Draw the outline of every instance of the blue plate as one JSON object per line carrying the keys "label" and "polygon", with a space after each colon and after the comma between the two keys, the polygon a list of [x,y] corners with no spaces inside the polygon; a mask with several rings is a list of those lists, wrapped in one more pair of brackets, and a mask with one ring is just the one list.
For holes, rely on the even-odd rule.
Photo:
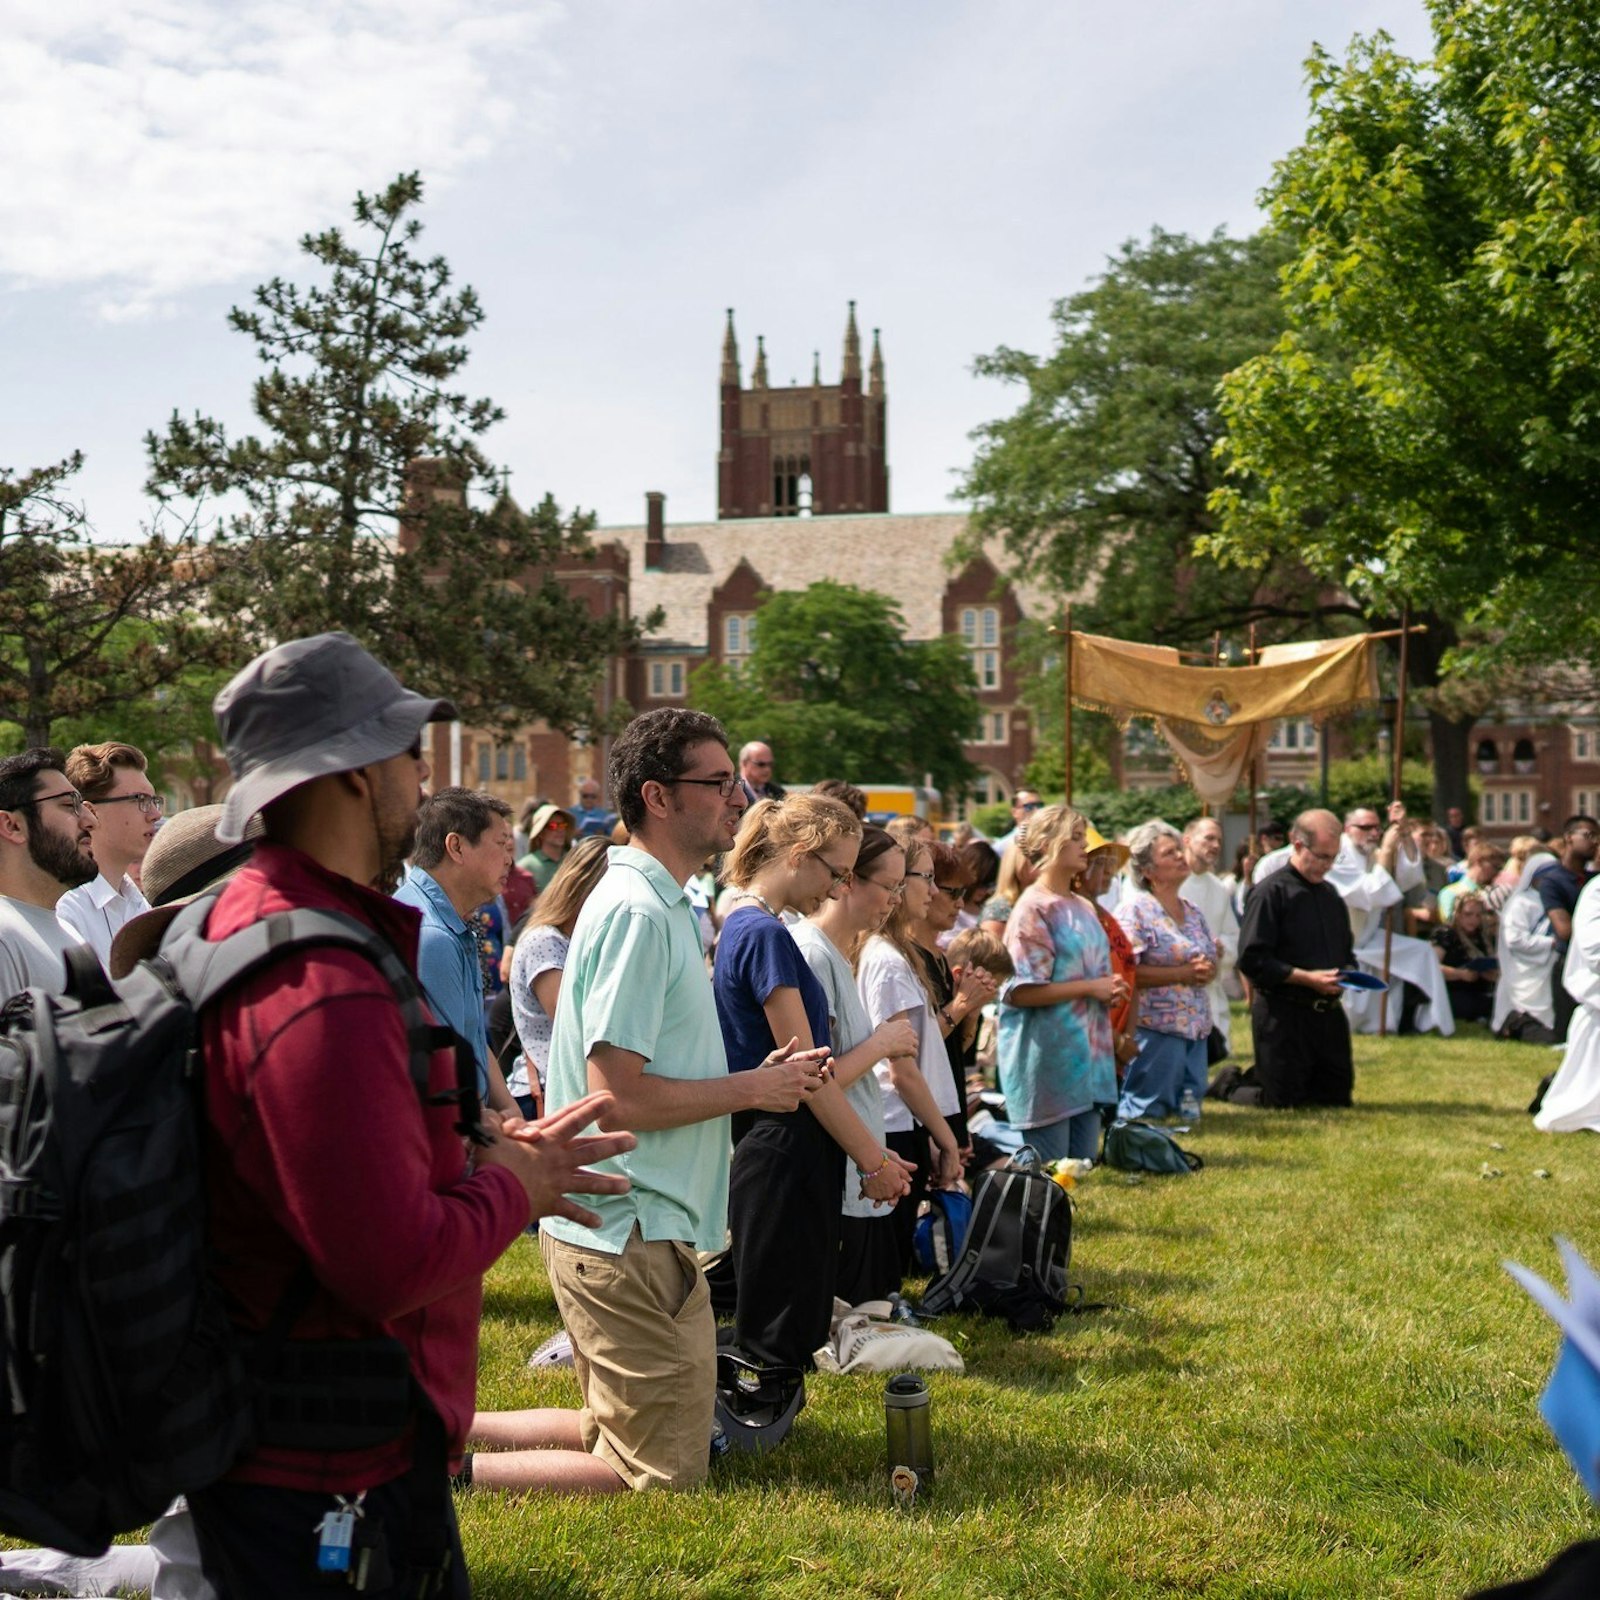
{"label": "blue plate", "polygon": [[1337,973],[1337,979],[1341,987],[1352,990],[1379,992],[1386,992],[1389,986],[1383,979],[1358,969],[1342,970]]}

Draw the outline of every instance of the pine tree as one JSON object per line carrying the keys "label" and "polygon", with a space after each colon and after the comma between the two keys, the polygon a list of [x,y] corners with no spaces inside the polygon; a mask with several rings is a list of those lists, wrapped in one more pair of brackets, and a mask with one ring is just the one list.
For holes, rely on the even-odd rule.
{"label": "pine tree", "polygon": [[588,729],[595,720],[595,691],[607,658],[633,644],[639,626],[609,613],[594,617],[555,583],[551,570],[589,555],[592,516],[563,513],[548,495],[528,514],[513,507],[479,441],[504,414],[491,402],[453,388],[485,313],[470,286],[455,290],[447,261],[419,254],[422,179],[401,175],[379,196],[357,195],[352,234],[331,227],[300,242],[323,276],[305,288],[276,277],[255,292],[255,310],[232,309],[229,324],[252,340],[265,370],[253,387],[253,409],[263,433],[232,440],[217,421],[173,415],[164,434],[147,436],[151,492],[166,500],[229,497],[240,507],[219,519],[218,536],[235,556],[214,587],[214,606],[239,620],[259,646],[340,627],[356,635],[404,680],[453,699],[468,722],[503,731],[539,719],[567,731]]}

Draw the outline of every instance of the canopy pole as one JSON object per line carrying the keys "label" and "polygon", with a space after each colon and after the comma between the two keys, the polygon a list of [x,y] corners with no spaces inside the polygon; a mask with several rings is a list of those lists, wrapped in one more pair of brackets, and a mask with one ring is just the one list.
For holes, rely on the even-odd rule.
{"label": "canopy pole", "polygon": [[[1209,662],[1213,669],[1219,668],[1221,663],[1221,630],[1214,631]],[[1212,814],[1211,802],[1203,799],[1201,803],[1201,816],[1209,818]]]}
{"label": "canopy pole", "polygon": [[1064,628],[1064,677],[1065,699],[1064,740],[1064,801],[1070,806],[1073,796],[1073,677],[1072,654],[1072,606],[1069,600],[1065,605]]}
{"label": "canopy pole", "polygon": [[[1407,703],[1408,645],[1412,630],[1409,621],[1409,600],[1403,603],[1401,627],[1399,631],[1399,656],[1396,722],[1393,740],[1391,775],[1391,805],[1401,799],[1404,747],[1404,734]],[[1390,983],[1395,914],[1404,914],[1397,905],[1385,918],[1384,964],[1383,977],[1386,986]],[[1380,1017],[1380,1037],[1386,1037],[1391,994],[1387,988],[1381,998]]]}
{"label": "canopy pole", "polygon": [[[1259,753],[1253,755],[1249,767],[1249,847],[1253,855],[1257,844],[1257,795],[1259,788]],[[1251,622],[1249,630],[1249,659],[1252,666],[1258,665],[1257,625]]]}

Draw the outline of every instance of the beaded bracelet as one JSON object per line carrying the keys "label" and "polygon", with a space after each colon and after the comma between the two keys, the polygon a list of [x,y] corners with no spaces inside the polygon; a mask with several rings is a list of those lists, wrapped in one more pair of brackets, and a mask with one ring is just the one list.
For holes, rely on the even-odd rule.
{"label": "beaded bracelet", "polygon": [[892,1160],[892,1153],[885,1149],[882,1153],[882,1159],[877,1167],[870,1172],[858,1167],[858,1171],[861,1175],[861,1181],[864,1185],[882,1174]]}

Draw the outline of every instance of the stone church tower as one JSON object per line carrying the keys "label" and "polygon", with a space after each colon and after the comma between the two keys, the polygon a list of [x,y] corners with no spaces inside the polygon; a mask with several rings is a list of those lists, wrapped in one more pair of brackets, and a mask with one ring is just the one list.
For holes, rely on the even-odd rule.
{"label": "stone church tower", "polygon": [[863,390],[860,342],[852,300],[847,318],[841,379],[837,385],[822,385],[819,358],[815,356],[811,384],[770,389],[764,343],[760,337],[749,389],[742,388],[732,309],[728,311],[722,354],[720,398],[721,444],[718,459],[718,519],[884,512],[889,511],[884,370],[878,334],[874,328],[867,387]]}

